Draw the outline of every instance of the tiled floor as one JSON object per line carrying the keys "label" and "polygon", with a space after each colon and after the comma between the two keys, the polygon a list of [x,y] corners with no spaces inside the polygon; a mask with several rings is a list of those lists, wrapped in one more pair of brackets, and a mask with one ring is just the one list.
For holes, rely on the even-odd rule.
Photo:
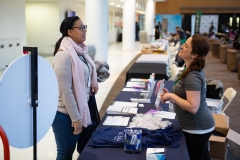
{"label": "tiled floor", "polygon": [[[140,52],[142,46],[141,44],[136,42],[135,45],[135,52],[123,52],[122,49],[122,43],[118,43],[110,44],[108,50],[108,63],[110,67],[110,73],[111,75],[108,80],[107,80],[103,83],[99,83],[99,91],[97,95],[96,94],[97,103],[99,110],[104,102],[105,99],[117,78],[122,71]],[[51,127],[43,139],[39,142],[37,146],[38,148],[38,160],[54,160],[56,157],[57,152],[56,151],[56,147],[54,137],[52,130],[52,128]],[[33,150],[31,146],[31,148],[23,149],[18,149],[11,147],[10,148],[11,160],[31,160],[33,156]],[[0,159],[3,159],[3,149],[1,143],[0,146]],[[73,160],[76,160],[78,156],[78,152],[75,152],[73,156]],[[53,57],[47,57],[46,59],[50,64],[52,61]],[[1,76],[4,70],[0,70],[0,76]],[[22,131],[17,131],[16,134],[17,134]]]}

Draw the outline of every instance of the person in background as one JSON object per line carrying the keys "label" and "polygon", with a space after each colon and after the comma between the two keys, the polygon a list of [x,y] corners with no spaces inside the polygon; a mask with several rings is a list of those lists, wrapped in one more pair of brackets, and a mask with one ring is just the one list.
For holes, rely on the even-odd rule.
{"label": "person in background", "polygon": [[[186,37],[187,37],[183,29],[182,29],[178,26],[176,26],[176,35],[178,40],[179,38],[180,44],[180,45],[184,44],[186,41]],[[182,67],[185,63],[183,59],[177,55],[180,53],[178,53],[175,58],[176,63],[177,61],[178,67]]]}
{"label": "person in background", "polygon": [[117,30],[118,34],[117,42],[122,42],[122,26],[120,27],[118,27],[118,32]]}
{"label": "person in background", "polygon": [[139,34],[140,28],[138,22],[136,22],[135,27],[135,41],[139,41]]}
{"label": "person in background", "polygon": [[218,39],[213,32],[209,32],[211,33],[207,36],[210,38],[214,39]]}
{"label": "person in background", "polygon": [[231,28],[230,24],[228,23],[230,22],[226,23],[226,28],[225,32],[229,32]]}
{"label": "person in background", "polygon": [[234,37],[234,33],[232,28],[229,33],[229,39],[232,40],[233,40]]}
{"label": "person in background", "polygon": [[161,22],[158,22],[158,25],[155,26],[155,40],[159,39],[160,37],[161,32],[162,28]]}
{"label": "person in background", "polygon": [[176,26],[176,33],[178,37],[180,40],[180,45],[184,44],[186,40],[186,35],[183,29],[182,29],[178,26]]}
{"label": "person in background", "polygon": [[235,50],[240,50],[239,36],[239,34],[235,34],[235,36],[233,42],[233,48],[237,49]]}
{"label": "person in background", "polygon": [[[205,31],[202,35],[205,37],[208,37],[207,31],[206,33]],[[188,38],[189,38],[189,37],[188,36]]]}
{"label": "person in background", "polygon": [[228,31],[227,34],[226,32],[223,40],[223,44],[231,44],[232,42],[230,39],[230,33]]}
{"label": "person in background", "polygon": [[213,22],[211,22],[211,24],[209,28],[209,35],[210,35],[214,34],[216,29],[214,25],[213,26]]}
{"label": "person in background", "polygon": [[186,38],[187,40],[190,36],[191,38],[191,33],[187,30],[185,32]]}
{"label": "person in background", "polygon": [[164,104],[167,101],[172,101],[177,118],[185,136],[188,151],[190,160],[211,160],[208,151],[208,142],[212,132],[214,130],[215,124],[213,117],[211,113],[208,108],[206,101],[206,80],[203,70],[205,66],[205,58],[209,51],[209,42],[204,36],[200,35],[194,35],[188,39],[185,44],[182,45],[179,54],[180,57],[185,61],[186,67],[182,74],[173,87],[173,93],[169,93],[167,89],[163,89],[164,92],[161,96],[161,100]]}
{"label": "person in background", "polygon": [[88,102],[89,97],[91,92],[97,93],[98,89],[97,77],[95,65],[94,63],[88,54],[87,46],[83,43],[86,39],[87,26],[83,23],[79,17],[75,16],[76,17],[69,17],[63,20],[60,27],[60,31],[62,36],[57,42],[55,46],[54,56],[53,63],[53,67],[58,81],[59,93],[58,107],[56,115],[52,126],[54,134],[57,147],[57,160],[71,160],[74,151],[76,146],[76,142],[78,141],[79,135],[82,131],[83,127],[86,127],[92,123],[89,111]]}
{"label": "person in background", "polygon": [[225,33],[226,29],[226,24],[222,23],[224,24],[221,24],[221,32],[224,33]]}

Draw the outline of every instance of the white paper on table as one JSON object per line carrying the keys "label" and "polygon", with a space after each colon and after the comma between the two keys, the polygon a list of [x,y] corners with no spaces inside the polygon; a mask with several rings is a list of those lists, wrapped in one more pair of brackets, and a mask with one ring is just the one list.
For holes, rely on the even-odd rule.
{"label": "white paper on table", "polygon": [[141,82],[148,82],[148,79],[144,79],[136,78],[131,78],[130,81]]}
{"label": "white paper on table", "polygon": [[130,81],[132,82],[127,82],[127,84],[132,85],[145,85],[147,83],[145,82],[140,81],[138,82],[134,82]]}
{"label": "white paper on table", "polygon": [[129,114],[135,114],[136,116],[138,109],[139,108],[129,108],[128,113]]}
{"label": "white paper on table", "polygon": [[144,103],[151,103],[151,100],[149,99],[141,99],[135,98],[131,98],[129,99],[133,102]]}
{"label": "white paper on table", "polygon": [[121,91],[135,92],[142,92],[143,90],[143,89],[129,88],[125,88]]}
{"label": "white paper on table", "polygon": [[129,121],[130,117],[116,116],[107,116],[104,122],[103,121],[103,125],[107,125],[120,126],[127,126]]}
{"label": "white paper on table", "polygon": [[129,102],[119,101],[115,101],[112,105],[112,106],[116,106],[127,107],[137,107],[138,106],[138,102]]}
{"label": "white paper on table", "polygon": [[145,83],[144,85],[142,84],[126,84],[126,87],[131,87],[129,88],[135,87],[139,87],[137,88],[144,89],[145,87]]}
{"label": "white paper on table", "polygon": [[120,107],[113,106],[109,106],[106,111],[108,115],[109,114],[121,114],[122,112],[122,108]]}
{"label": "white paper on table", "polygon": [[168,119],[175,119],[176,113],[172,112],[162,111],[156,111],[158,112],[154,112],[154,114],[158,114],[160,117]]}

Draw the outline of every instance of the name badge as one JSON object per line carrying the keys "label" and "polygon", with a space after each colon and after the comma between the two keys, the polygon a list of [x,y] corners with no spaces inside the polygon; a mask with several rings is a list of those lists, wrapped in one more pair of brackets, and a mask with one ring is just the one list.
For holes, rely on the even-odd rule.
{"label": "name badge", "polygon": [[88,85],[86,86],[90,87],[91,83],[91,78],[89,76],[88,81]]}

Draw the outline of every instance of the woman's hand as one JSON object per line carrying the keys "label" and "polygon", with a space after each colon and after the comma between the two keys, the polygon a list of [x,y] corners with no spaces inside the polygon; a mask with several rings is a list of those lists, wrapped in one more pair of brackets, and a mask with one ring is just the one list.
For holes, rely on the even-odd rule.
{"label": "woman's hand", "polygon": [[171,100],[172,93],[165,93],[161,95],[161,101],[163,104],[167,102],[165,101]]}
{"label": "woman's hand", "polygon": [[99,88],[97,83],[97,85],[96,86],[92,86],[91,89],[91,93],[95,92],[93,93],[97,94]]}
{"label": "woman's hand", "polygon": [[171,96],[170,98],[171,94],[172,93],[169,93],[168,89],[164,88],[163,89],[163,93],[164,91],[163,95],[162,93],[160,98],[162,103],[164,103],[169,100],[170,100]]}
{"label": "woman's hand", "polygon": [[76,135],[80,134],[82,131],[82,124],[80,120],[72,122],[72,127],[74,127],[74,131],[73,134]]}
{"label": "woman's hand", "polygon": [[169,92],[167,88],[163,88],[164,94],[166,93],[170,93]]}

